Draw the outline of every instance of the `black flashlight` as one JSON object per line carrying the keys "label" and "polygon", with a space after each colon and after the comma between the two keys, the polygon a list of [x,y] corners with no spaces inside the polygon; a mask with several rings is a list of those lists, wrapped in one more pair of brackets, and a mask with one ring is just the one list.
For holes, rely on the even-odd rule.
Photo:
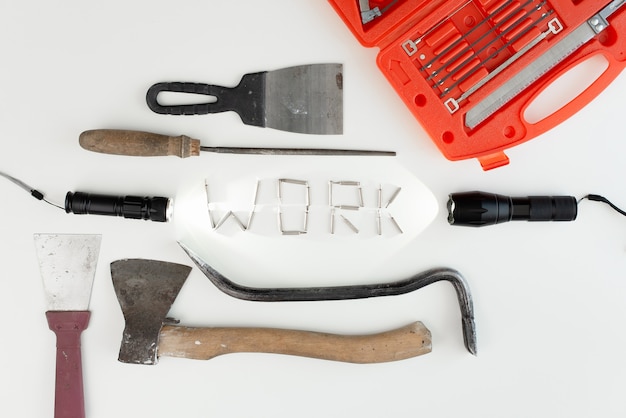
{"label": "black flashlight", "polygon": [[138,219],[149,220],[159,222],[167,222],[171,216],[172,206],[171,199],[164,197],[119,196],[86,193],[80,192],[67,192],[65,202],[65,209],[67,213],[80,214],[90,214],[116,216],[133,219]]}
{"label": "black flashlight", "polygon": [[511,197],[497,194],[478,191],[457,193],[450,194],[447,205],[448,209],[448,221],[451,225],[470,226],[478,227],[518,220],[535,221],[572,221],[576,219],[578,202],[574,196],[543,196]]}

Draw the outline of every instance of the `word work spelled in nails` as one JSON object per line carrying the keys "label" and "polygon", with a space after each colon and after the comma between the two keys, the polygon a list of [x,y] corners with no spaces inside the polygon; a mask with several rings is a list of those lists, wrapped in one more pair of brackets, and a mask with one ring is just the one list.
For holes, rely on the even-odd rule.
{"label": "word work spelled in nails", "polygon": [[[242,231],[260,230],[269,223],[275,223],[276,229],[280,235],[291,236],[305,235],[313,233],[351,235],[395,235],[404,233],[402,228],[391,212],[391,206],[401,193],[402,187],[349,180],[330,180],[326,182],[310,182],[306,180],[294,178],[260,179],[250,188],[252,195],[247,201],[245,210],[236,210],[234,202],[212,196],[208,179],[205,183],[206,201],[210,227],[216,231],[231,223]],[[255,216],[262,210],[266,212],[269,207],[273,213],[272,220]]]}

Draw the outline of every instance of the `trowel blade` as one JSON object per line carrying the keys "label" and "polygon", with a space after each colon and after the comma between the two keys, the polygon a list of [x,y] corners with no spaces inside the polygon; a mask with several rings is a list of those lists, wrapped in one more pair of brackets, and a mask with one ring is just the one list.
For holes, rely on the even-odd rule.
{"label": "trowel blade", "polygon": [[313,64],[285,68],[266,72],[265,80],[265,126],[276,129],[292,132],[310,134],[341,134],[343,130],[343,66],[339,64]]}
{"label": "trowel blade", "polygon": [[40,271],[43,281],[48,311],[84,311],[88,309],[99,252],[101,239],[101,235],[77,234],[35,234],[34,238]]}

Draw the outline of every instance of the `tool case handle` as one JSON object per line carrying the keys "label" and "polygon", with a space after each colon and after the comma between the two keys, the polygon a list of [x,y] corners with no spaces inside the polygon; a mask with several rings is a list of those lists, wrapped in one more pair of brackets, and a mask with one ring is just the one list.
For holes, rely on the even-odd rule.
{"label": "tool case handle", "polygon": [[[574,61],[562,66],[541,84],[521,107],[519,117],[532,137],[537,136],[555,127],[572,116],[584,107],[594,99],[612,83],[620,74],[624,69],[626,62],[618,60],[615,56],[601,49],[598,49],[587,54]],[[571,70],[591,59],[598,56],[603,56],[607,61],[606,69],[579,94],[570,101],[544,118],[534,123],[530,123],[524,116],[526,111],[536,99],[560,78]]]}

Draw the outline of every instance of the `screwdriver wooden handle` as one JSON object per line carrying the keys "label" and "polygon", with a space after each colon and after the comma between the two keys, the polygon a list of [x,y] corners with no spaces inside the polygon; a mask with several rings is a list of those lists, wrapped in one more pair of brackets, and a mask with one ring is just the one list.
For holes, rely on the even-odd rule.
{"label": "screwdriver wooden handle", "polygon": [[174,136],[176,137],[159,134],[140,131],[107,129],[100,129],[96,130],[89,130],[82,133],[79,138],[79,143],[82,148],[91,151],[108,154],[132,156],[164,156],[173,155],[182,158],[193,156],[198,156],[200,151],[200,141],[184,135]]}
{"label": "screwdriver wooden handle", "polygon": [[374,363],[387,362],[405,359],[431,352],[431,332],[420,322],[416,322],[395,330],[369,335],[343,335],[283,329],[261,328],[196,328],[168,325],[163,326],[159,338],[158,354],[162,356],[207,360],[223,354],[248,352],[283,354],[354,363]]}

